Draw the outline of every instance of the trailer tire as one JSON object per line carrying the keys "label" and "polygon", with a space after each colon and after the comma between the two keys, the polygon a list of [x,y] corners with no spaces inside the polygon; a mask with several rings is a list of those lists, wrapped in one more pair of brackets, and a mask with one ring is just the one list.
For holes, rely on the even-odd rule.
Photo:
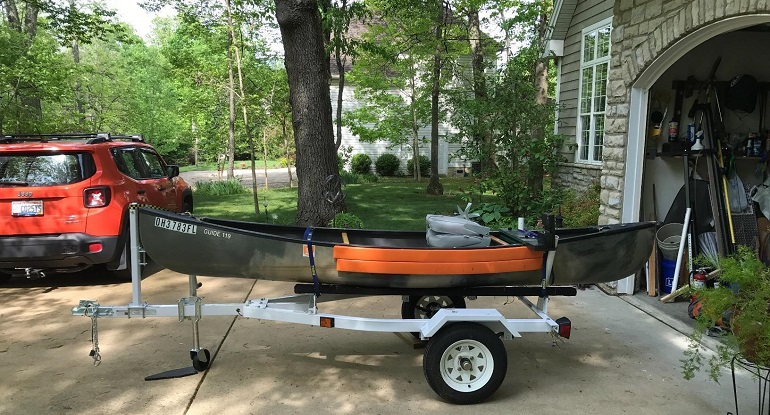
{"label": "trailer tire", "polygon": [[507,353],[500,337],[487,327],[477,323],[463,322],[446,326],[430,339],[425,349],[423,367],[425,377],[430,387],[441,397],[451,403],[458,404],[471,404],[480,402],[492,395],[501,386],[507,371]]}

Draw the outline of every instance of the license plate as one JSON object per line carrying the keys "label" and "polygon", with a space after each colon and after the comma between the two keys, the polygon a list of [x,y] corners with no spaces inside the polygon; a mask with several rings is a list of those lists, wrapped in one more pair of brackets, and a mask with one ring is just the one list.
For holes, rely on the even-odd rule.
{"label": "license plate", "polygon": [[32,217],[33,216],[43,216],[43,200],[26,200],[24,201],[12,201],[11,210],[12,216]]}

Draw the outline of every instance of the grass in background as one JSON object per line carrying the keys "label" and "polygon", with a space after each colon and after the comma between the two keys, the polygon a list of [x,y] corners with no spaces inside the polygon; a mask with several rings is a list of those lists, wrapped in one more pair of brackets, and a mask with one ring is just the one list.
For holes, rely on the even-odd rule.
{"label": "grass in background", "polygon": [[[443,178],[444,196],[432,196],[425,193],[427,179],[417,183],[410,178],[379,178],[377,183],[350,184],[344,187],[343,191],[346,195],[347,212],[355,215],[364,221],[364,228],[371,229],[417,230],[425,228],[425,215],[429,213],[450,214],[456,211],[456,205],[465,206],[460,189],[469,185],[472,180],[467,178]],[[297,188],[283,188],[281,189],[260,190],[258,194],[260,202],[260,216],[256,217],[252,193],[247,188],[247,193],[222,196],[215,196],[196,192],[194,196],[195,205],[194,211],[197,216],[204,216],[263,222],[267,221],[263,202],[267,201],[267,216],[269,223],[294,224],[296,212]]]}
{"label": "grass in background", "polygon": [[[260,215],[257,216],[254,207],[254,197],[249,189],[244,188],[245,193],[223,196],[194,193],[194,212],[196,216],[203,216],[241,220],[282,224],[295,224],[296,215],[297,188],[283,188],[266,190],[262,189],[258,192]],[[267,200],[267,210],[264,204]]]}

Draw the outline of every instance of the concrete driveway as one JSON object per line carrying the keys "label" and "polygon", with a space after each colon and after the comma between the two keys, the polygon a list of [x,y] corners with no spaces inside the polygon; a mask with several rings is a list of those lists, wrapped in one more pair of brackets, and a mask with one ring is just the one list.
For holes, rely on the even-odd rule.
{"label": "concrete driveway", "polygon": [[[201,322],[201,341],[215,355],[209,371],[180,379],[144,382],[145,376],[190,364],[191,324],[171,318],[100,319],[98,332],[103,362],[95,368],[89,355],[91,319],[71,316],[69,311],[81,299],[96,299],[103,305],[124,305],[130,302],[130,284],[109,280],[96,271],[30,281],[16,277],[0,289],[0,356],[4,361],[0,370],[0,413],[5,414],[308,414],[403,414],[407,413],[492,414],[722,414],[733,410],[733,392],[728,372],[720,385],[701,377],[685,382],[679,371],[686,336],[623,299],[606,295],[596,288],[578,292],[577,297],[552,298],[548,312],[554,317],[569,316],[573,323],[572,339],[554,344],[549,334],[531,334],[505,343],[509,355],[508,374],[501,388],[486,402],[473,406],[456,406],[440,401],[423,379],[422,352],[394,334],[357,332],[231,317],[205,317]],[[293,284],[239,279],[200,277],[206,303],[231,302],[290,294]],[[143,301],[155,304],[175,304],[177,299],[187,295],[187,276],[165,270],[149,269],[143,284]],[[323,311],[362,316],[398,317],[400,297],[370,297],[321,304]],[[469,307],[495,307],[508,317],[528,317],[528,313],[518,301],[503,297],[486,297],[469,303]],[[756,413],[756,384],[744,373],[739,374],[740,413]]]}

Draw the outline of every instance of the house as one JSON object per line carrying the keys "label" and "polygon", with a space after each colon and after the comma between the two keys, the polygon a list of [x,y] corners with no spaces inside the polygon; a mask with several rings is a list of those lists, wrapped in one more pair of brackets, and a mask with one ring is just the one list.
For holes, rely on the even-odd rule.
{"label": "house", "polygon": [[[344,125],[340,147],[352,148],[352,155],[361,154],[367,154],[373,162],[372,169],[377,158],[383,154],[388,153],[396,155],[401,161],[401,172],[410,176],[411,172],[406,171],[408,161],[412,159],[413,155],[411,146],[403,145],[394,145],[388,141],[384,140],[373,142],[363,142]],[[462,148],[462,144],[455,141],[449,141],[445,138],[451,135],[457,134],[458,130],[450,124],[443,120],[439,120],[438,174],[449,176],[462,175],[471,171],[472,165],[471,161],[456,156]],[[343,120],[345,113],[369,104],[356,98],[355,93],[356,86],[346,77],[341,105]],[[336,134],[336,118],[338,102],[339,80],[340,75],[335,58],[330,56],[330,71],[331,75],[330,94]],[[417,135],[421,141],[418,154],[431,158],[431,148],[430,144],[431,130],[430,124],[426,122],[418,130]],[[369,30],[368,26],[382,24],[380,20],[376,19],[368,21],[358,20],[351,22],[348,32],[348,37],[361,38]],[[351,59],[343,56],[344,73],[349,72],[352,68]],[[465,63],[464,67],[471,68],[470,57],[464,57],[459,60]],[[394,90],[390,93],[403,95],[402,91]],[[404,102],[408,102],[408,97],[404,97]],[[473,162],[474,168],[478,164]]]}
{"label": "house", "polygon": [[[342,126],[342,134],[341,147],[352,147],[352,155],[363,153],[369,155],[372,161],[372,170],[374,166],[374,161],[381,155],[387,153],[396,155],[401,161],[401,172],[410,175],[411,173],[406,171],[407,162],[413,157],[411,147],[401,145],[393,147],[389,141],[379,141],[371,143],[363,142],[345,126]],[[439,123],[439,149],[438,174],[451,176],[463,173],[471,167],[471,162],[451,155],[460,150],[461,144],[454,142],[448,142],[443,138],[450,134],[457,133],[453,127],[444,123]],[[342,107],[343,113],[367,104],[356,99],[354,95],[355,85],[347,83],[343,90],[343,98]],[[426,140],[420,147],[420,154],[430,158],[430,125],[426,124],[418,130],[418,136]],[[336,114],[338,88],[336,71],[333,71],[330,87],[333,114]]]}
{"label": "house", "polygon": [[[739,198],[735,192],[726,203],[723,194],[729,191],[719,172],[720,152],[714,142],[720,137],[725,148],[724,161],[734,160],[735,170],[746,188],[762,183],[767,133],[767,87],[770,83],[770,2],[754,0],[557,0],[549,26],[546,53],[553,58],[558,74],[556,97],[560,105],[556,131],[569,137],[562,153],[565,159],[559,180],[574,187],[597,179],[601,186],[600,223],[628,222],[652,219],[663,221],[677,202],[676,196],[691,177],[701,178],[708,188],[707,206],[688,200],[693,213],[701,218],[710,216],[721,250],[735,238],[737,243],[750,244],[750,239],[758,237],[752,210],[731,211],[726,207]],[[639,281],[631,276],[616,283],[617,294],[632,294]],[[691,151],[688,133],[691,123],[695,132],[702,131],[703,151]],[[692,243],[695,252],[703,249],[702,244]],[[737,88],[741,80],[755,80]]]}

